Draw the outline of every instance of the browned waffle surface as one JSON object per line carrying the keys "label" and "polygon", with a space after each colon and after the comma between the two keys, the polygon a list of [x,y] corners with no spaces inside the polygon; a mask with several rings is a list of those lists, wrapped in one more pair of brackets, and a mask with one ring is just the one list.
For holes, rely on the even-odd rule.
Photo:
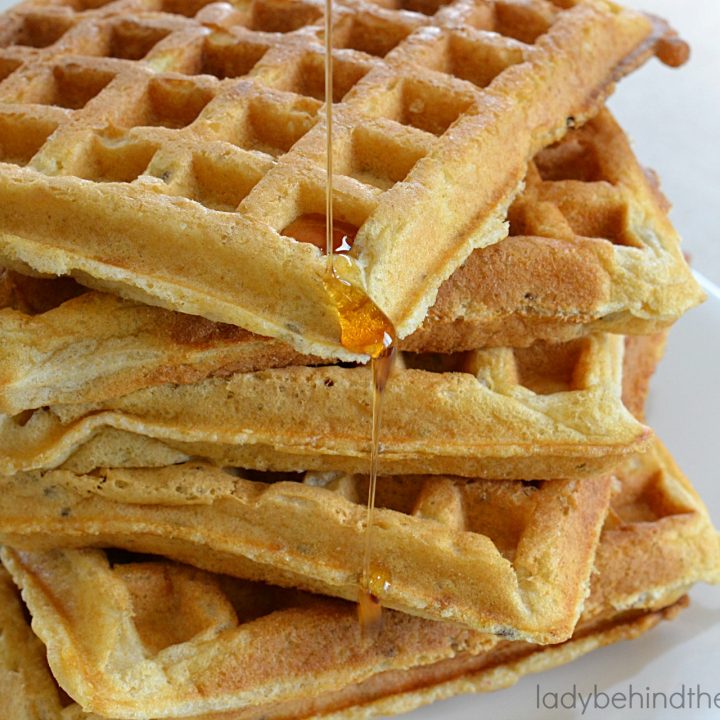
{"label": "browned waffle surface", "polygon": [[[534,646],[523,643],[503,644],[488,640],[486,651],[398,671],[384,671],[362,682],[316,698],[292,701],[277,707],[248,707],[235,711],[194,715],[194,720],[245,720],[322,717],[351,718],[396,714],[433,701],[461,693],[498,690],[511,685],[526,673],[536,673],[571,661],[592,650],[614,642],[633,638],[655,626],[661,618],[672,619],[685,602],[681,601],[665,609],[618,618],[578,631],[571,640],[559,646]],[[7,690],[5,720],[102,720],[98,714],[86,713],[59,690],[48,666],[43,644],[33,633],[24,614],[22,604],[8,574],[0,567],[0,688]],[[135,622],[142,629],[141,640],[157,646],[156,637],[167,641],[167,628],[158,623],[147,606],[148,599],[157,602],[156,608],[165,610],[169,600],[174,612],[179,605],[186,611],[192,609],[186,591],[192,587],[197,602],[198,588],[211,595],[215,588],[202,577],[172,566],[149,567],[138,565],[121,573],[131,595],[131,602],[140,606],[141,615]],[[255,599],[253,610],[269,610],[268,603]],[[158,579],[163,583],[165,594],[158,593]],[[444,624],[446,634],[451,629]],[[233,604],[237,608],[237,594]]]}
{"label": "browned waffle surface", "polygon": [[[286,238],[282,231],[301,215],[323,211],[325,126],[319,118],[322,101],[322,5],[311,0],[260,0],[232,5],[121,0],[88,10],[82,3],[27,4],[5,14],[0,21],[2,81],[0,88],[0,258],[15,270],[73,276],[93,286],[289,341],[304,352],[341,356],[336,315],[323,286],[324,259],[318,247]],[[359,229],[353,250],[360,280],[405,336],[420,324],[440,285],[474,248],[490,244],[504,236],[506,211],[533,154],[562,135],[570,118],[579,123],[596,110],[615,79],[650,55],[658,38],[648,18],[600,0],[571,2],[456,0],[448,4],[344,2],[337,7],[335,31],[335,216]]]}
{"label": "browned waffle surface", "polygon": [[[380,472],[448,474],[504,479],[522,478],[587,477],[614,466],[619,459],[647,445],[651,432],[634,418],[622,403],[623,337],[600,334],[559,345],[541,344],[524,349],[495,349],[450,355],[404,355],[405,367],[400,367],[385,391]],[[335,366],[317,367],[294,366],[206,380],[190,385],[153,387],[100,403],[55,406],[0,419],[0,471],[5,474],[62,465],[83,472],[99,466],[157,466],[201,457],[217,465],[288,471],[305,470],[367,472],[370,446],[369,425],[371,402],[370,368]]]}
{"label": "browned waffle surface", "polygon": [[[313,711],[304,715],[308,718],[350,720],[397,715],[437,701],[460,695],[498,691],[512,686],[525,676],[547,671],[574,661],[591,651],[623,641],[635,639],[655,627],[663,620],[672,620],[688,603],[686,598],[682,598],[673,604],[659,610],[638,612],[627,614],[618,613],[614,619],[577,630],[572,639],[559,645],[540,646],[517,643],[502,644],[478,655],[454,658],[431,665],[418,667],[400,672],[383,674],[357,686],[349,688],[314,704]],[[482,712],[483,708],[479,700],[478,711]],[[284,717],[280,714],[269,718]]]}
{"label": "browned waffle surface", "polygon": [[[26,478],[25,497],[33,497],[39,513],[12,540],[37,548],[32,551],[5,550],[2,558],[22,589],[38,635],[46,645],[53,673],[69,695],[86,707],[109,717],[130,717],[131,711],[151,718],[222,710],[238,709],[227,718],[343,716],[363,711],[358,705],[378,703],[372,714],[399,711],[455,693],[494,689],[512,684],[522,675],[566,662],[585,652],[652,626],[659,617],[645,616],[675,603],[693,582],[720,580],[720,544],[701,502],[662,448],[623,466],[598,551],[591,593],[572,641],[544,648],[465,631],[451,624],[433,622],[387,611],[385,628],[374,646],[360,643],[353,605],[271,587],[240,583],[162,561],[132,560],[91,550],[38,550],[44,545],[66,541],[72,534],[56,533],[52,497],[69,491],[60,484],[49,494]],[[12,608],[4,602],[4,621]],[[2,497],[13,491],[6,482]],[[24,651],[16,650],[19,666]],[[73,524],[73,512],[64,516]]]}
{"label": "browned waffle surface", "polygon": [[[598,647],[634,637],[651,628],[662,618],[671,619],[685,603],[681,601],[665,609],[617,617],[577,631],[573,639],[559,646],[534,646],[523,643],[503,643],[479,636],[470,644],[475,652],[401,670],[379,672],[362,682],[313,698],[304,698],[273,705],[247,706],[234,711],[193,715],[194,720],[246,720],[324,717],[351,718],[400,713],[441,698],[465,692],[485,692],[509,686],[525,674],[539,672],[570,661]],[[234,620],[247,623],[268,613],[277,623],[299,599],[275,597],[258,586],[242,588],[175,565],[144,563],[121,568],[113,587],[129,598],[141,644],[152,652],[169,641],[183,641],[182,635],[168,627],[169,613],[193,614],[190,632],[217,628],[226,620],[226,639]],[[5,720],[103,720],[98,714],[85,712],[58,688],[48,667],[44,647],[29,626],[10,576],[0,567],[0,688],[8,689]],[[432,651],[432,630],[439,630],[447,637],[455,637],[451,626],[406,618],[406,626],[420,625],[419,639],[422,649]],[[331,612],[333,605],[314,598],[296,610],[306,618],[314,608],[326,611],[327,623],[323,628],[329,636],[340,618]],[[313,645],[319,639],[313,634]]]}
{"label": "browned waffle surface", "polygon": [[24,609],[18,593],[8,573],[0,565],[0,694],[3,704],[3,717],[7,720],[59,720],[63,705],[54,679],[48,669],[45,647],[33,633],[28,620],[24,615]]}
{"label": "browned waffle surface", "polygon": [[[6,552],[7,566],[25,574],[24,593],[38,620],[48,611],[57,617],[52,639],[40,635],[48,649],[48,660],[58,682],[84,707],[111,717],[175,717],[243,707],[298,699],[306,692],[316,694],[335,689],[353,678],[362,678],[375,668],[401,668],[413,663],[414,657],[427,657],[429,661],[451,655],[454,648],[478,650],[493,643],[490,638],[392,612],[386,619],[382,639],[373,645],[361,646],[355,613],[351,604],[215,577],[201,571],[165,562],[110,565],[101,551],[60,551],[41,554]],[[68,594],[60,586],[63,580],[74,587]],[[305,687],[311,677],[313,688]],[[53,611],[50,604],[60,602]]]}
{"label": "browned waffle surface", "polygon": [[[0,537],[11,546],[38,548],[65,546],[114,546],[165,555],[216,571],[355,599],[364,539],[363,480],[343,477],[329,482],[311,475],[302,483],[273,478],[273,484],[233,477],[194,464],[159,471],[105,470],[87,477],[60,471],[19,476],[4,483],[0,515]],[[473,627],[528,638],[568,636],[584,592],[582,587],[592,552],[592,529],[602,521],[605,486],[602,481],[530,483],[493,483],[436,478],[380,478],[375,536],[373,590],[387,606],[425,616],[462,622]],[[635,545],[650,552],[653,542],[670,546],[657,557],[657,584],[643,583],[648,599],[662,594],[689,584],[697,567],[715,571],[719,549],[701,502],[687,489],[684,478],[660,448],[627,463],[619,474],[625,485],[614,503],[608,530],[620,527],[621,531],[607,536],[603,551],[622,563]],[[622,594],[644,572],[640,560],[631,575],[608,586]],[[687,576],[677,570],[689,567]]]}
{"label": "browned waffle surface", "polygon": [[11,414],[42,405],[100,400],[125,394],[143,387],[170,383],[194,383],[210,375],[221,376],[285,366],[320,363],[319,358],[299,354],[288,344],[253,334],[240,328],[129,301],[108,294],[89,292],[69,279],[35,279],[4,271],[0,288],[0,303],[6,306],[0,313],[0,329],[4,350],[0,348],[0,385],[4,386],[0,408]]}

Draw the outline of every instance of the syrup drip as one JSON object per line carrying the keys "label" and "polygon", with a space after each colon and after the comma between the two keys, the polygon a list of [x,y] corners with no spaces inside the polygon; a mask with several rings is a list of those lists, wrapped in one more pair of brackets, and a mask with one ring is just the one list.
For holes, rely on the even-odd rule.
{"label": "syrup drip", "polygon": [[379,450],[379,442],[383,393],[392,368],[395,355],[396,337],[394,327],[387,317],[367,295],[356,280],[358,269],[347,253],[351,248],[354,235],[346,234],[337,243],[337,231],[343,227],[333,222],[333,119],[332,0],[325,0],[325,98],[326,120],[326,208],[325,226],[327,266],[324,283],[338,313],[341,329],[341,343],[348,351],[371,356],[373,385],[370,479],[369,485],[364,553],[358,598],[358,615],[362,638],[372,641],[380,631],[382,624],[382,612],[378,595],[389,588],[390,581],[388,572],[372,562],[372,539]]}
{"label": "syrup drip", "polygon": [[[326,275],[325,286],[337,309],[341,328],[341,341],[344,347],[352,352],[370,355],[372,368],[373,386],[370,480],[368,495],[364,552],[358,599],[358,616],[363,640],[371,641],[376,638],[382,627],[382,614],[379,595],[390,587],[390,577],[387,571],[372,561],[372,544],[374,521],[374,511],[380,446],[379,444],[383,394],[391,372],[396,352],[396,340],[394,328],[390,321],[361,288],[342,278],[334,269]],[[349,258],[337,255],[338,261]]]}
{"label": "syrup drip", "polygon": [[333,212],[333,156],[332,152],[333,144],[333,60],[332,56],[333,40],[333,25],[332,0],[326,0],[325,15],[325,56],[324,60],[325,88],[326,139],[326,252],[328,259],[328,274],[332,273],[334,269],[333,253],[334,249],[333,235],[334,231]]}
{"label": "syrup drip", "polygon": [[387,591],[390,585],[389,571],[372,561],[372,546],[376,489],[377,485],[378,461],[380,448],[379,443],[383,393],[392,368],[396,348],[390,343],[379,356],[372,358],[373,392],[371,453],[371,467],[368,494],[366,528],[362,572],[358,602],[358,614],[361,632],[364,639],[372,640],[377,637],[382,627],[382,610],[379,598],[381,592]]}

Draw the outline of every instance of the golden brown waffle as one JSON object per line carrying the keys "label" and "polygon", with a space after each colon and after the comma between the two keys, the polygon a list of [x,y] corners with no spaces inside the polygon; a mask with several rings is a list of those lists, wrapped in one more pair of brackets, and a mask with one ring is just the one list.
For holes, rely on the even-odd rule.
{"label": "golden brown waffle", "polygon": [[[269,697],[279,702],[330,691],[382,669],[408,667],[418,657],[430,662],[467,649],[477,651],[494,643],[491,637],[393,612],[386,615],[382,636],[374,643],[362,644],[353,604],[215,577],[200,571],[164,562],[109,565],[103,551],[76,550],[27,553],[3,549],[3,561],[23,587],[24,597],[32,613],[35,630],[48,648],[48,660],[59,683],[81,706],[109,716],[144,717],[187,715],[267,703]],[[49,637],[40,627],[50,616],[55,618]],[[59,585],[64,582],[73,586],[68,593]],[[82,647],[88,640],[93,650]]]}
{"label": "golden brown waffle", "polygon": [[[82,291],[73,281],[33,279],[4,271],[0,288],[0,305],[6,300],[6,309],[0,311],[0,334],[5,349],[0,349],[0,385],[4,386],[0,409],[11,414],[55,403],[95,401],[122,395],[142,387],[168,383],[193,383],[211,375],[222,376],[277,367],[321,363],[318,358],[299,354],[288,344],[253,334],[236,326],[226,325],[125,300],[108,294]],[[56,292],[71,295],[70,299],[58,308],[34,316],[35,310],[52,304]]]}
{"label": "golden brown waffle", "polygon": [[[589,477],[614,466],[623,457],[647,445],[651,431],[633,418],[622,402],[623,337],[601,334],[559,345],[540,344],[524,349],[494,349],[447,356],[404,354],[405,368],[399,369],[385,390],[380,471],[387,474],[428,473],[504,479]],[[153,387],[101,403],[55,406],[11,417],[0,416],[0,472],[7,475],[24,470],[54,468],[69,460],[72,470],[87,471],[99,466],[158,466],[201,457],[217,465],[285,471],[305,470],[367,472],[370,445],[369,424],[372,386],[369,367],[316,367],[294,366],[207,380],[191,385]]]}
{"label": "golden brown waffle", "polygon": [[[510,218],[524,217],[520,237],[515,220],[511,225],[511,237],[475,253],[442,287],[437,302],[421,329],[400,343],[404,349],[456,351],[488,345],[526,345],[539,336],[558,341],[604,328],[619,332],[647,332],[672,321],[702,296],[680,253],[678,239],[623,134],[605,110],[594,121],[568,134],[560,146],[540,153],[532,165],[529,186],[511,207]],[[70,402],[94,402],[164,382],[189,383],[210,375],[310,362],[279,341],[260,338],[228,326],[95,292],[73,298],[83,290],[66,279],[40,281],[5,272],[5,292],[0,291],[0,333],[4,339],[0,352],[0,411],[11,414],[45,405]],[[612,236],[612,240],[585,235]]]}
{"label": "golden brown waffle", "polygon": [[623,403],[638,420],[645,420],[645,405],[652,376],[665,351],[667,332],[661,332],[650,336],[634,336],[625,338],[625,343],[623,369],[623,388],[622,395]]}
{"label": "golden brown waffle", "polygon": [[[544,672],[571,662],[594,650],[622,641],[634,639],[653,628],[663,620],[672,620],[688,603],[686,597],[660,610],[617,614],[613,619],[577,630],[572,639],[559,645],[541,646],[518,643],[501,644],[475,656],[454,658],[426,667],[422,666],[399,672],[383,674],[357,686],[350,687],[330,698],[323,698],[324,704],[332,708],[327,713],[321,704],[318,712],[314,709],[304,717],[344,720],[359,720],[400,714],[437,701],[462,694],[491,692],[511,687],[524,676]],[[223,718],[206,718],[206,720],[242,720],[228,715]],[[278,720],[283,716],[279,714],[266,716],[269,720]]]}
{"label": "golden brown waffle", "polygon": [[[106,469],[85,477],[62,471],[22,475],[4,482],[0,504],[0,539],[9,545],[32,548],[111,546],[160,554],[210,570],[355,599],[364,539],[364,483],[357,478],[339,478],[329,482],[310,475],[304,483],[277,480],[269,485],[190,465],[155,471]],[[501,483],[433,478],[423,483],[418,479],[381,478],[372,550],[378,568],[371,588],[386,606],[432,618],[449,620],[512,637],[548,641],[566,639],[572,631],[585,590],[587,562],[592,562],[592,528],[601,525],[606,487],[602,481],[529,483]],[[702,504],[685,489],[683,476],[660,449],[631,460],[619,474],[628,476],[625,505],[611,513],[613,520],[672,517],[656,526],[667,528],[669,548],[661,559],[668,570],[647,593],[665,593],[680,565],[711,567],[717,560],[717,545]],[[627,532],[622,536],[640,548],[646,535]],[[687,541],[674,539],[680,527],[687,532]],[[657,540],[658,530],[647,539],[644,550]],[[631,545],[620,545],[619,555],[628,554]],[[625,514],[628,507],[637,512],[636,518]],[[683,587],[693,580],[678,580]]]}
{"label": "golden brown waffle", "polygon": [[[82,0],[62,0],[56,4],[28,3],[2,16],[0,62],[5,77],[0,90],[0,260],[19,271],[74,276],[82,282],[134,299],[229,323],[290,342],[304,353],[350,357],[340,346],[336,313],[323,286],[325,262],[319,249],[280,234],[295,218],[324,208],[326,129],[319,117],[323,94],[322,4],[316,0],[239,0],[235,7],[192,0],[118,0],[94,9]],[[353,249],[359,280],[404,336],[419,326],[440,285],[475,249],[504,237],[507,208],[522,181],[530,157],[597,110],[616,79],[646,59],[660,42],[660,58],[681,62],[683,48],[656,22],[603,0],[469,0],[374,3],[338,2],[335,26],[335,217],[360,228]]]}
{"label": "golden brown waffle", "polygon": [[[566,662],[594,648],[650,628],[658,618],[642,615],[674,604],[695,581],[720,581],[720,544],[700,500],[663,450],[625,465],[599,547],[592,591],[572,642],[542,649],[524,642],[515,643],[388,611],[385,626],[375,646],[360,643],[353,605],[264,586],[246,586],[160,561],[110,566],[100,550],[4,551],[3,559],[22,589],[34,621],[34,628],[48,648],[48,659],[61,686],[86,707],[113,717],[133,709],[147,717],[208,712],[210,708],[245,708],[225,719],[326,716],[334,712],[351,718],[358,704],[378,703],[371,714],[395,712],[459,692],[493,689],[514,683],[520,675]],[[49,523],[41,534],[20,531],[13,536],[27,546],[67,541],[62,529],[53,539],[58,517],[37,486],[38,513]],[[270,695],[276,705],[263,704]]]}
{"label": "golden brown waffle", "polygon": [[[248,707],[235,711],[194,715],[192,720],[250,720],[291,718],[366,718],[409,711],[419,705],[461,693],[497,690],[511,685],[526,673],[536,673],[571,661],[592,650],[614,642],[633,638],[655,626],[660,619],[671,619],[686,603],[682,600],[666,609],[622,616],[576,633],[572,640],[557,646],[533,646],[525,643],[503,644],[487,639],[488,650],[469,656],[462,656],[405,670],[382,672],[361,683],[315,698],[293,701],[270,708],[266,705],[259,708]],[[83,712],[80,706],[62,696],[48,667],[44,646],[33,633],[24,615],[22,605],[9,575],[0,567],[0,687],[11,704],[5,708],[4,720],[103,720],[98,714]],[[168,603],[168,594],[178,596],[195,581],[196,587],[206,578],[180,568],[148,564],[133,567],[123,573],[133,600],[137,600],[138,590],[164,606]],[[249,594],[239,602],[250,603],[255,613],[260,605],[265,612],[272,611],[267,591],[261,601]],[[216,587],[206,580],[201,587],[218,606]],[[425,621],[419,635],[429,644],[430,623]],[[158,593],[158,575],[164,582],[164,594]],[[187,601],[182,603],[184,611],[192,609]],[[451,627],[443,623],[442,627],[447,634]],[[233,599],[236,609],[239,601],[236,594]],[[147,603],[143,602],[143,610],[147,613]],[[257,596],[259,587],[252,588]]]}
{"label": "golden brown waffle", "polygon": [[23,611],[23,607],[15,587],[8,573],[0,565],[0,696],[3,702],[3,720],[60,720],[62,705],[57,686],[48,669],[45,648],[32,631]]}
{"label": "golden brown waffle", "polygon": [[606,109],[584,126],[569,133],[561,142],[540,152],[530,165],[524,191],[509,209],[510,238],[475,252],[442,288],[422,327],[404,342],[406,349],[447,352],[487,346],[526,345],[539,338],[557,342],[592,332],[649,333],[670,324],[705,297],[682,255],[679,238],[667,216],[668,203],[659,190],[656,177],[643,170],[634,156],[626,136]]}
{"label": "golden brown waffle", "polygon": [[[98,475],[82,476],[63,471],[23,476],[4,484],[8,499],[0,502],[0,534],[9,544],[24,543],[26,531],[32,534],[64,517],[57,539],[38,537],[36,541],[52,546],[116,546],[167,555],[212,570],[355,600],[364,550],[367,479],[346,477],[323,483],[324,478],[310,476],[294,482],[237,478],[205,466],[193,464],[157,470],[102,470]],[[607,511],[611,483],[609,476],[585,481],[556,481],[533,484],[413,477],[380,478],[373,541],[372,591],[385,606],[429,618],[450,620],[486,632],[543,643],[563,641],[571,635],[587,592],[599,533]],[[33,530],[27,516],[41,491],[52,498],[37,515],[38,526]]]}

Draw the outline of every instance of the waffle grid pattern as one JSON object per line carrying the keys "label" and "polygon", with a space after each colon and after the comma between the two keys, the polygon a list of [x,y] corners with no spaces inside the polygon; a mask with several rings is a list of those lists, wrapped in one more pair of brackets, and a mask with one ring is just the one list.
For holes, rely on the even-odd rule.
{"label": "waffle grid pattern", "polygon": [[[69,175],[99,182],[135,182],[152,191],[187,197],[215,210],[234,211],[247,198],[243,211],[266,218],[249,194],[266,174],[296,173],[297,152],[284,163],[282,158],[315,124],[324,96],[323,4],[304,0],[259,0],[236,9],[190,2],[135,3],[131,9],[123,0],[80,12],[68,5],[28,6],[5,20],[3,63],[10,75],[0,86],[6,141],[2,143],[5,159],[51,175]],[[507,2],[475,5],[465,0],[443,9],[428,3],[409,3],[415,12],[366,4],[337,9],[334,101],[347,106],[338,115],[377,114],[376,122],[363,122],[351,134],[342,126],[335,151],[339,193],[350,182],[357,207],[336,209],[338,216],[360,226],[374,209],[379,192],[404,179],[416,163],[460,116],[477,106],[477,94],[507,67],[524,61],[528,48],[513,35],[531,42],[550,27],[559,10],[550,3]],[[315,152],[309,180],[299,192],[308,199],[304,211],[317,211],[324,186],[320,129],[307,143]],[[402,69],[402,83],[392,77],[379,81],[372,97],[350,91],[372,68],[381,79],[386,65]],[[271,222],[279,232],[294,219],[283,206]],[[388,168],[378,161],[387,158],[389,145],[394,163]],[[429,25],[433,28],[404,41],[414,32]],[[433,83],[438,71],[452,76]],[[19,148],[12,136],[28,138]],[[126,14],[132,9],[139,13],[131,20]],[[206,141],[198,152],[196,137]],[[269,179],[267,193],[277,186]]]}
{"label": "waffle grid pattern", "polygon": [[[72,272],[92,284],[312,346],[324,321],[336,326],[320,285],[322,258],[315,248],[302,247],[278,234],[299,216],[324,209],[325,128],[319,120],[323,97],[322,4],[309,0],[255,0],[235,6],[181,2],[117,2],[78,12],[72,5],[25,3],[2,17],[0,64],[8,73],[0,85],[0,159],[26,167],[16,172],[5,166],[7,186],[0,191],[11,217],[6,215],[3,257],[14,267],[58,274]],[[401,324],[418,323],[432,296],[412,321],[376,279],[414,246],[409,227],[399,226],[398,203],[410,202],[422,219],[441,207],[443,197],[452,191],[455,208],[447,216],[448,230],[437,241],[451,252],[453,268],[442,267],[424,250],[396,288],[425,288],[431,295],[470,250],[468,237],[459,250],[457,234],[467,233],[468,218],[480,218],[471,243],[487,244],[501,238],[506,205],[522,180],[528,156],[564,131],[564,117],[547,117],[560,108],[541,108],[533,96],[546,79],[531,78],[548,56],[569,61],[577,39],[594,20],[600,36],[615,27],[618,45],[602,70],[590,62],[585,92],[574,87],[569,102],[588,114],[588,99],[627,56],[648,40],[649,24],[640,15],[611,13],[601,0],[588,0],[566,9],[545,0],[457,0],[446,5],[418,2],[392,7],[362,2],[338,4],[335,28],[335,216],[360,228],[355,247],[370,293]],[[207,276],[187,280],[186,251],[191,251],[196,231],[208,236],[207,249],[217,257],[231,232],[233,264],[248,264],[243,247],[250,242],[258,271],[292,261],[309,288],[294,287],[295,296],[306,297],[322,318],[294,326],[286,316],[282,328],[254,317],[254,310],[198,307],[198,295],[177,288],[183,282],[208,300]],[[473,157],[495,161],[496,148],[479,146],[477,129],[493,125],[501,136],[515,125],[528,127],[516,140],[520,157],[479,193],[468,188]],[[141,205],[158,221],[168,201],[187,213],[163,238],[163,265],[156,267],[159,239],[142,226],[125,228],[127,244],[116,242],[113,226],[95,203],[113,204],[117,213]],[[27,240],[22,214],[10,210],[31,178],[54,197],[48,228],[34,226],[30,248],[18,242],[15,233]],[[67,202],[73,202],[77,228],[48,244],[43,232],[73,217]],[[105,221],[107,239],[102,247],[87,232]],[[437,160],[443,160],[444,194],[439,196]],[[179,255],[176,265],[167,261],[168,249]]]}
{"label": "waffle grid pattern", "polygon": [[[53,175],[69,175],[99,182],[136,182],[206,204],[207,208],[234,211],[261,178],[314,126],[324,95],[323,4],[304,0],[262,0],[230,6],[192,2],[127,2],[116,0],[96,9],[78,10],[76,4],[25,4],[3,18],[0,97],[4,130],[3,159]],[[462,0],[444,8],[428,3],[405,3],[398,9],[372,4],[339,6],[334,30],[336,50],[334,101],[368,117],[371,105],[378,124],[364,123],[336,149],[339,174],[361,182],[368,208],[379,191],[403,179],[449,126],[476,104],[476,95],[506,68],[525,60],[529,43],[548,30],[559,11],[551,2],[472,3]],[[372,69],[382,77],[385,66],[403,69],[401,82],[383,82],[371,98],[349,91]],[[376,151],[385,143],[402,149],[395,167],[380,167]],[[212,202],[224,189],[222,166],[231,173],[238,196]],[[212,144],[204,153],[196,153],[198,136]],[[435,83],[437,72],[451,76]],[[319,162],[314,178],[322,183]],[[28,139],[19,146],[12,137]],[[276,231],[290,223],[282,219]]]}

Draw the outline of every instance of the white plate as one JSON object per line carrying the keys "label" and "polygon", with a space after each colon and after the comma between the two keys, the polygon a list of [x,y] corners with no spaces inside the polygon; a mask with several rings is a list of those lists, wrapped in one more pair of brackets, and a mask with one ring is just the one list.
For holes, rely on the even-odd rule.
{"label": "white plate", "polygon": [[[691,717],[695,720],[718,720],[720,712],[720,587],[697,586],[691,593],[691,606],[674,621],[665,623],[639,639],[598,650],[571,664],[546,673],[526,677],[512,688],[490,694],[458,697],[432,705],[405,716],[410,720],[479,720],[486,717],[495,720],[567,720],[574,718],[613,720],[672,720]],[[707,302],[681,319],[671,332],[666,355],[653,381],[648,406],[648,420],[704,498],[717,527],[720,523],[720,434],[720,384],[717,373],[720,366],[720,289],[698,275],[709,296]],[[544,694],[572,692],[574,685],[578,693],[592,693],[594,688],[611,696],[615,692],[629,693],[629,687],[644,694],[647,688],[656,693],[666,693],[671,703],[681,705],[681,695],[669,696],[680,689],[684,682],[686,689],[684,700],[686,709],[689,703],[687,687],[718,695],[718,706],[708,709],[704,695],[702,710],[664,708],[659,695],[656,700],[657,709],[639,709],[637,695],[632,709],[592,709],[592,701],[584,714],[579,701],[576,709],[546,709],[555,699]],[[566,696],[565,703],[572,706],[572,697]]]}

